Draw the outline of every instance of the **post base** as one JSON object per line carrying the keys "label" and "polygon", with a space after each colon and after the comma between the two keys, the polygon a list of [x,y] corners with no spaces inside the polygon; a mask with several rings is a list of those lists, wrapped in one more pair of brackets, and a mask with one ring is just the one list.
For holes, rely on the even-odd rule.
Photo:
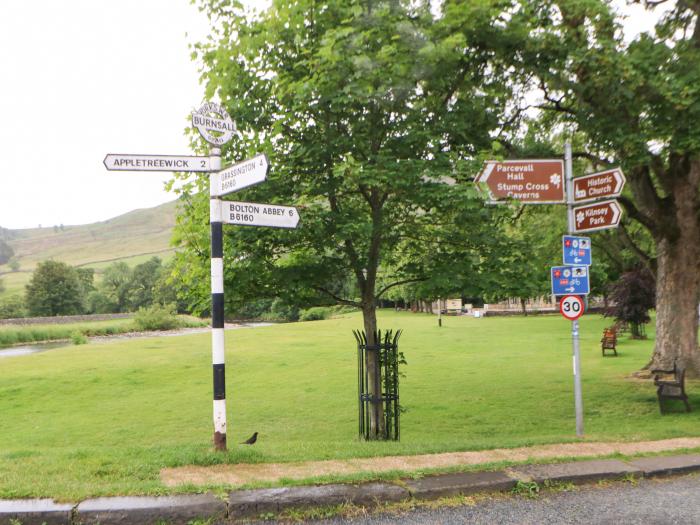
{"label": "post base", "polygon": [[227,446],[226,435],[225,433],[215,432],[213,438],[214,446],[215,450],[220,451],[227,451]]}

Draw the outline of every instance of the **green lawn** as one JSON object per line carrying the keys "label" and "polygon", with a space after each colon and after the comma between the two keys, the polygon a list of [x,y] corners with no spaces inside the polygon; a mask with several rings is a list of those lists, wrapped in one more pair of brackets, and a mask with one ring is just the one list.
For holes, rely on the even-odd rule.
{"label": "green lawn", "polygon": [[[407,359],[400,400],[407,410],[401,419],[402,438],[400,443],[364,443],[357,440],[356,349],[351,330],[362,325],[358,313],[326,321],[281,325],[227,332],[227,380],[230,453],[222,455],[211,452],[211,353],[209,334],[83,345],[0,361],[0,497],[46,496],[73,499],[87,496],[167,492],[157,479],[160,468],[194,463],[283,461],[434,452],[517,446],[575,440],[570,324],[559,316],[472,319],[448,317],[440,329],[434,316],[406,313],[380,312],[380,327],[406,330],[399,344]],[[699,412],[659,415],[653,384],[629,379],[628,375],[648,361],[653,342],[621,338],[618,357],[601,358],[598,339],[608,320],[588,315],[581,320],[583,390],[586,438],[590,440],[634,440],[698,435]],[[259,430],[259,441],[253,448],[234,445]],[[691,383],[691,403],[700,407],[700,391]]]}

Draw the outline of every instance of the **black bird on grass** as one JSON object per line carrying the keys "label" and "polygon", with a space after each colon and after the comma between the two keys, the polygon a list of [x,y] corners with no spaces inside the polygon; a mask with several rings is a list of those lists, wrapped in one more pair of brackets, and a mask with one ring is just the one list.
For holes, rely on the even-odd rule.
{"label": "black bird on grass", "polygon": [[257,441],[258,432],[255,432],[250,438],[239,444],[243,444],[252,445]]}

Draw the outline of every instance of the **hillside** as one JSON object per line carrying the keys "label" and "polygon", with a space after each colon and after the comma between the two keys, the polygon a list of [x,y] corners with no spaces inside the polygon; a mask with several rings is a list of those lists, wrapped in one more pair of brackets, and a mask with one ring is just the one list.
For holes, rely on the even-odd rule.
{"label": "hillside", "polygon": [[11,246],[20,265],[19,272],[11,272],[9,265],[0,265],[0,278],[5,283],[6,291],[1,295],[10,295],[24,292],[24,288],[38,262],[49,259],[65,262],[74,266],[94,268],[98,270],[115,261],[124,261],[131,265],[136,264],[156,255],[167,260],[175,250],[169,245],[175,220],[176,200],[153,208],[135,210],[120,216],[104,221],[85,225],[12,230],[5,230],[7,243]]}

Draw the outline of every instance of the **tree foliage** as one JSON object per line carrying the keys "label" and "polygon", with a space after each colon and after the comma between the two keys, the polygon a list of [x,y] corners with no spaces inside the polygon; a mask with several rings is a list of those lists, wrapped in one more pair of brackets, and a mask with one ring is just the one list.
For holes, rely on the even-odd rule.
{"label": "tree foliage", "polygon": [[619,280],[609,286],[609,297],[612,303],[606,314],[619,320],[630,324],[632,337],[637,338],[643,337],[643,325],[650,321],[649,311],[655,307],[655,279],[648,269],[635,269],[622,274]]}
{"label": "tree foliage", "polygon": [[[678,3],[664,14],[652,33],[643,33],[627,44],[610,4],[602,0],[551,0],[542,2],[519,2],[509,25],[514,38],[521,38],[520,50],[512,55],[513,63],[522,73],[522,87],[540,89],[542,101],[538,106],[546,110],[551,123],[565,126],[583,139],[583,151],[578,152],[600,168],[615,164],[621,165],[627,176],[629,191],[620,199],[628,216],[648,230],[653,239],[657,289],[657,335],[653,366],[663,369],[679,357],[693,374],[700,374],[700,353],[697,348],[697,304],[700,293],[700,110],[700,4],[696,0]],[[644,2],[650,10],[666,2]]]}
{"label": "tree foliage", "polygon": [[74,315],[83,313],[85,297],[84,289],[76,269],[62,262],[49,260],[38,263],[30,281],[26,286],[25,301],[28,313],[32,316],[43,316]]}

